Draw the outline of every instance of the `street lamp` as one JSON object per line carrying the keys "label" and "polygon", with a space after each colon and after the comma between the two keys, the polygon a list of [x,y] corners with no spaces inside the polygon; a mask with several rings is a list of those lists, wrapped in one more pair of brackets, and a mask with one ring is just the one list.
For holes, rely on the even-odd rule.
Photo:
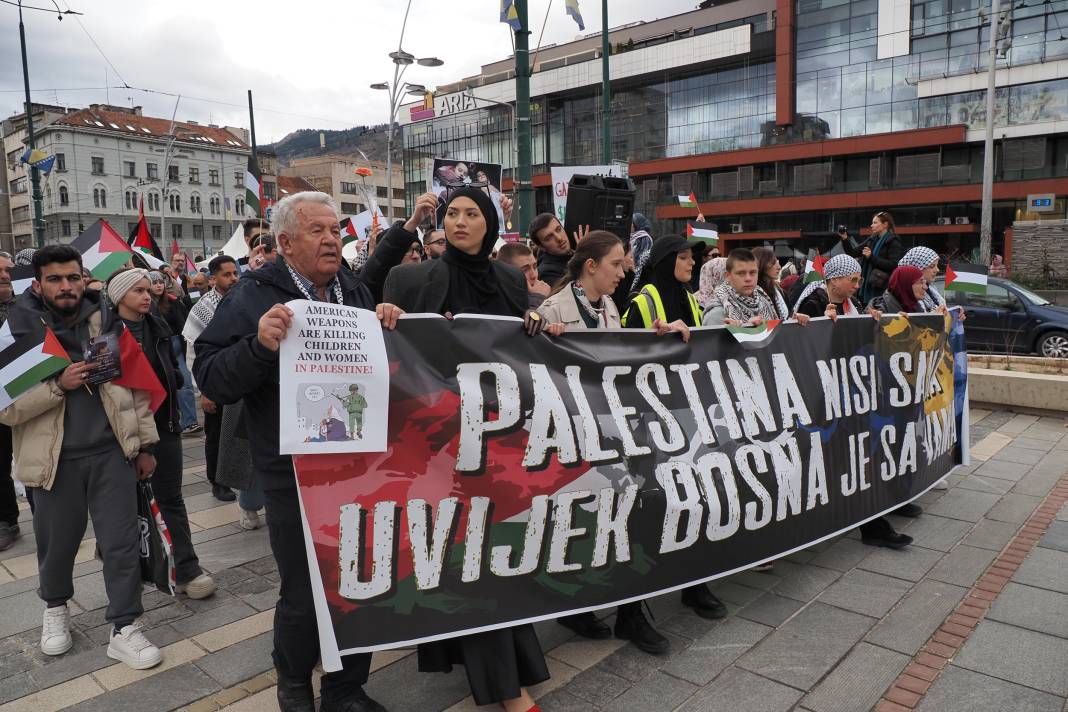
{"label": "street lamp", "polygon": [[992,190],[994,167],[994,150],[993,146],[996,103],[996,65],[999,54],[1004,57],[1011,46],[1011,38],[1006,37],[1011,27],[1009,17],[1012,7],[1002,11],[999,7],[999,0],[992,0],[990,15],[991,30],[988,51],[986,109],[986,118],[984,140],[984,163],[982,193],[980,231],[980,263],[985,266],[990,264],[992,247]]}

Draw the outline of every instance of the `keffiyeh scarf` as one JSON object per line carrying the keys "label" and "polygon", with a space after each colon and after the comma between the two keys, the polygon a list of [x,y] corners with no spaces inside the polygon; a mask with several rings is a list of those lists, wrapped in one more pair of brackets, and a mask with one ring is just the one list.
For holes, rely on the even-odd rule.
{"label": "keffiyeh scarf", "polygon": [[771,297],[760,287],[756,287],[752,295],[747,296],[739,293],[730,284],[725,282],[714,289],[714,298],[722,305],[725,318],[739,321],[745,324],[757,316],[761,316],[766,320],[775,320],[780,318],[777,308]]}
{"label": "keffiyeh scarf", "polygon": [[[939,256],[931,247],[917,246],[908,250],[899,262],[899,266],[912,266],[924,270],[939,261]],[[944,299],[932,285],[928,282],[928,290],[921,302],[924,311],[930,312],[936,310],[946,303]]]}
{"label": "keffiyeh scarf", "polygon": [[794,307],[795,312],[810,294],[817,289],[826,289],[826,280],[849,276],[862,271],[860,263],[850,255],[841,253],[827,261],[824,266],[824,279],[808,284],[802,292]]}

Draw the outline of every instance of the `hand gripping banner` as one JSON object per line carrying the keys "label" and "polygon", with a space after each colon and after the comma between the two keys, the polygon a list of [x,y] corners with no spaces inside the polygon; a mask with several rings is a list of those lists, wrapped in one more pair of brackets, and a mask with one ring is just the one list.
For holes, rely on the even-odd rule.
{"label": "hand gripping banner", "polygon": [[663,593],[729,574],[836,536],[912,500],[945,476],[966,454],[966,364],[950,316],[912,316],[780,324],[762,340],[740,342],[724,328],[695,329],[689,342],[639,331],[595,330],[528,338],[515,320],[492,318],[405,318],[384,338],[389,370],[388,436],[385,452],[294,455],[325,662],[332,669],[343,654],[384,649],[600,608]]}

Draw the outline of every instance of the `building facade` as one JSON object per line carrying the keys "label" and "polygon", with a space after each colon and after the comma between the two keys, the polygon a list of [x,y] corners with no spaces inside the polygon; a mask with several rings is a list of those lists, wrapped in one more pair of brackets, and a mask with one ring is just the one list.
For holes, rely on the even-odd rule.
{"label": "building facade", "polygon": [[[372,196],[384,214],[390,217],[390,205],[393,210],[392,217],[399,218],[406,214],[405,209],[404,175],[400,166],[393,166],[392,191],[387,189],[386,163],[369,163],[355,160],[346,156],[326,155],[291,159],[288,167],[282,168],[280,175],[303,178],[320,191],[328,193],[337,200],[344,215],[355,215],[369,208],[367,195]],[[372,176],[364,178],[356,174],[355,169],[362,168],[371,168]]]}
{"label": "building facade", "polygon": [[[659,232],[680,232],[696,211],[677,205],[676,196],[695,192],[705,218],[716,223],[727,244],[773,244],[782,255],[825,243],[839,224],[863,235],[874,211],[891,211],[906,242],[931,245],[943,254],[969,256],[978,243],[989,27],[979,0],[740,0],[611,31],[611,159],[626,161],[637,188],[636,209],[653,218]],[[1068,0],[1024,0],[1007,6],[1008,39],[996,67],[994,251],[1012,259],[1014,222],[1038,223],[1068,218]],[[481,74],[437,89],[432,113],[418,103],[402,109],[404,160],[409,195],[426,182],[429,158],[445,157],[503,163],[508,177],[513,162],[512,106],[515,100],[513,59],[484,66]],[[537,210],[552,210],[550,166],[601,165],[600,34],[595,33],[575,42],[540,49],[532,66],[531,107]]]}
{"label": "building facade", "polygon": [[[143,116],[139,108],[93,105],[85,109],[70,112],[35,125],[38,147],[57,158],[50,176],[42,176],[43,210],[46,243],[68,242],[100,217],[108,221],[121,235],[129,235],[138,220],[139,203],[143,197],[146,220],[161,249],[168,255],[173,242],[190,255],[213,253],[227,241],[245,214],[244,176],[250,151],[244,129],[175,121],[172,134],[170,120]],[[23,211],[21,201],[11,203],[12,227],[16,240],[32,239],[29,198]],[[25,139],[5,135],[5,149]],[[275,180],[268,175],[264,182],[275,189]]]}
{"label": "building facade", "polygon": [[[0,247],[10,253],[35,245],[32,218],[32,191],[29,172],[20,160],[27,147],[26,114],[24,112],[5,119],[0,125],[4,155],[2,174],[2,194],[0,198]],[[35,131],[68,113],[66,107],[32,103],[31,108]]]}

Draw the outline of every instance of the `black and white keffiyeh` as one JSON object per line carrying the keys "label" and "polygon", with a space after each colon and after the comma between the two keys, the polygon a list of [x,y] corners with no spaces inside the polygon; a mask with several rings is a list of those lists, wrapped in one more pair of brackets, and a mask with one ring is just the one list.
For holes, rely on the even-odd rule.
{"label": "black and white keffiyeh", "polygon": [[[925,270],[939,261],[939,255],[933,249],[923,246],[917,246],[908,250],[899,262],[899,266],[910,266]],[[928,312],[937,310],[941,306],[945,304],[945,300],[929,282],[925,297],[921,300],[921,306]]]}
{"label": "black and white keffiyeh", "polygon": [[739,321],[744,324],[758,316],[762,317],[766,320],[774,320],[782,318],[773,299],[760,287],[755,287],[753,294],[748,296],[740,294],[729,282],[724,282],[714,289],[715,299],[719,301],[722,306],[725,318]]}
{"label": "black and white keffiyeh", "polygon": [[853,275],[862,272],[861,264],[853,257],[845,253],[841,253],[831,258],[824,264],[823,279],[809,283],[802,292],[794,307],[795,312],[810,294],[817,289],[826,289],[826,280]]}

